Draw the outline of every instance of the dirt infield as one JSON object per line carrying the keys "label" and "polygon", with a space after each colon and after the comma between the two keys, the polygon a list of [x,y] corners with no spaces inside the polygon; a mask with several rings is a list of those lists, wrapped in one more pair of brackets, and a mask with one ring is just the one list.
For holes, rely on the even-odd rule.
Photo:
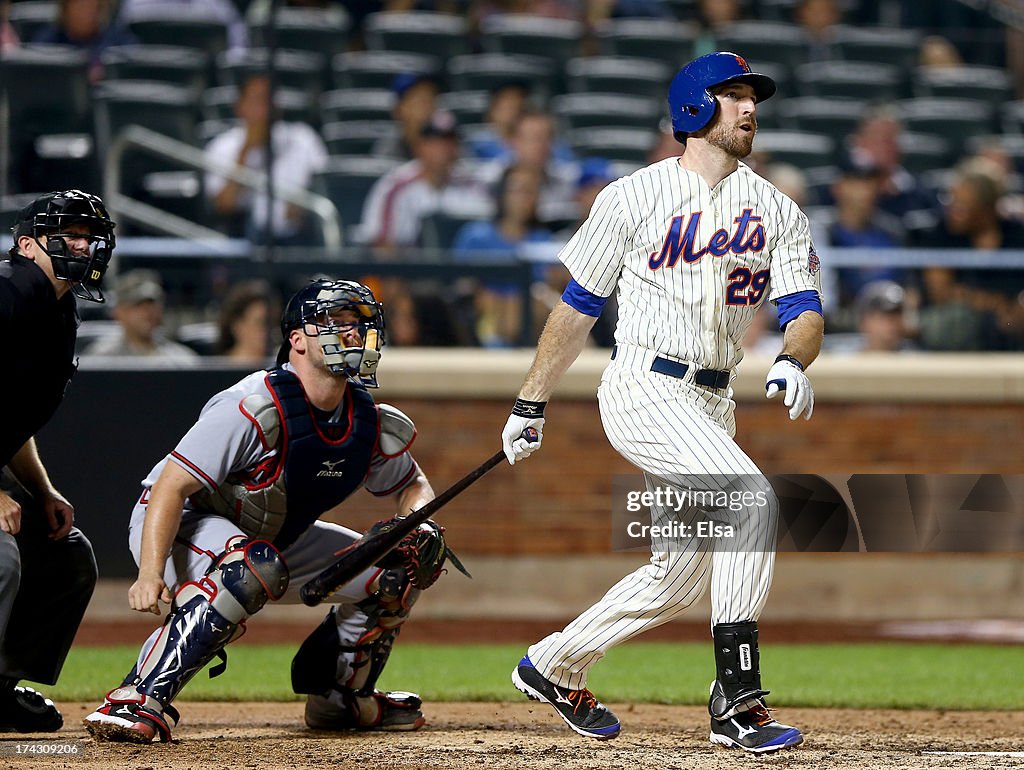
{"label": "dirt infield", "polygon": [[79,724],[91,705],[64,704],[67,725],[60,733],[46,738],[45,743],[77,745],[77,754],[50,756],[16,754],[16,748],[24,739],[0,737],[0,768],[58,767],[91,770],[126,767],[135,770],[197,770],[208,768],[309,768],[319,770],[345,768],[400,770],[541,770],[651,769],[724,770],[760,766],[823,770],[917,770],[927,768],[1022,768],[1024,757],[933,754],[927,752],[1021,752],[1021,713],[998,712],[872,711],[786,709],[777,714],[781,720],[804,727],[808,739],[802,747],[760,759],[712,746],[707,740],[706,711],[695,707],[611,704],[625,724],[619,739],[604,744],[576,736],[563,727],[549,708],[518,702],[512,704],[472,703],[427,705],[428,725],[420,732],[408,734],[334,734],[310,732],[302,726],[302,704],[245,704],[182,703],[183,718],[170,745],[93,744]]}

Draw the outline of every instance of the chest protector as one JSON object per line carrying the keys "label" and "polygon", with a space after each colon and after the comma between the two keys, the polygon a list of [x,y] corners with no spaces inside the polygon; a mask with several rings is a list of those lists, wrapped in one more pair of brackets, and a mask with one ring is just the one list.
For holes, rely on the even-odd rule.
{"label": "chest protector", "polygon": [[315,416],[297,377],[284,369],[274,369],[267,374],[266,383],[273,396],[273,401],[261,395],[249,395],[240,404],[241,410],[257,424],[266,449],[277,447],[278,453],[254,468],[229,476],[213,495],[204,491],[192,497],[193,504],[232,519],[248,537],[270,540],[280,551],[287,548],[324,513],[339,504],[360,487],[367,476],[378,437],[379,415],[372,398],[362,384],[349,380],[340,419],[337,423],[320,422]]}

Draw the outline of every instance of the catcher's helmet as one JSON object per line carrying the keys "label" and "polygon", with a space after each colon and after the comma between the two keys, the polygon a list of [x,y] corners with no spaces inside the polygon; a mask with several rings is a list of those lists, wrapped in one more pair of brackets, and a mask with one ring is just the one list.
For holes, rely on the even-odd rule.
{"label": "catcher's helmet", "polygon": [[[55,277],[69,282],[75,295],[82,299],[102,303],[104,299],[101,288],[101,282],[106,271],[115,245],[114,225],[100,197],[76,189],[43,194],[19,212],[13,230],[15,245],[22,236],[29,236],[43,247],[51,260]],[[67,239],[76,239],[86,237],[89,243],[88,253],[77,254],[68,248]],[[68,231],[72,225],[86,225],[88,235]],[[48,239],[44,248],[39,239],[44,236]]]}
{"label": "catcher's helmet", "polygon": [[[306,336],[316,336],[324,354],[325,363],[332,372],[358,378],[369,387],[377,387],[376,371],[381,349],[385,343],[385,321],[383,308],[369,288],[355,281],[337,280],[322,278],[313,281],[298,291],[289,301],[282,317],[281,328],[284,340],[277,359],[279,365],[287,362],[291,348],[289,335],[292,330],[302,328]],[[342,310],[352,310],[359,316],[358,329],[362,343],[362,347],[343,347],[339,332],[341,327],[331,314]]]}
{"label": "catcher's helmet", "polygon": [[699,57],[682,68],[670,84],[668,95],[669,108],[673,131],[676,139],[682,143],[688,134],[700,130],[710,123],[717,111],[717,101],[711,92],[714,87],[737,81],[752,86],[758,103],[770,98],[776,91],[776,83],[766,75],[752,72],[744,58],[732,52],[716,52]]}

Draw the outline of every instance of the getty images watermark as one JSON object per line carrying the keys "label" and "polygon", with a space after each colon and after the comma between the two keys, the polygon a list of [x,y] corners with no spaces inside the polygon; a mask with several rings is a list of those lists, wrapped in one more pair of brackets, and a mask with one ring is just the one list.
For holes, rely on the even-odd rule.
{"label": "getty images watermark", "polygon": [[695,541],[716,540],[717,547],[754,548],[764,549],[769,546],[777,509],[774,493],[763,477],[681,476],[665,479],[619,477],[614,480],[612,544],[614,550],[641,550],[653,547],[658,550],[673,551],[695,547]]}
{"label": "getty images watermark", "polygon": [[638,475],[613,477],[611,543],[613,550],[642,551],[652,548],[663,551],[692,550],[713,547],[716,551],[877,552],[945,552],[1024,551],[1024,475],[932,474],[856,474],[828,475],[791,474],[787,475],[683,475],[664,478]]}

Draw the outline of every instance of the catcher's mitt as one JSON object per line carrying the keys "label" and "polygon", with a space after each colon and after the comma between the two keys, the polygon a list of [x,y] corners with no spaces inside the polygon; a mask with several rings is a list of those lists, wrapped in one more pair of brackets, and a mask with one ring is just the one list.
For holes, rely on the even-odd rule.
{"label": "catcher's mitt", "polygon": [[[384,568],[403,568],[408,576],[413,586],[422,590],[434,584],[444,571],[445,560],[450,560],[453,566],[468,577],[472,577],[456,555],[446,545],[443,534],[444,528],[432,521],[427,521],[400,541],[393,551],[377,563]],[[377,530],[389,527],[396,520],[392,519],[375,523],[366,534],[368,535]]]}

